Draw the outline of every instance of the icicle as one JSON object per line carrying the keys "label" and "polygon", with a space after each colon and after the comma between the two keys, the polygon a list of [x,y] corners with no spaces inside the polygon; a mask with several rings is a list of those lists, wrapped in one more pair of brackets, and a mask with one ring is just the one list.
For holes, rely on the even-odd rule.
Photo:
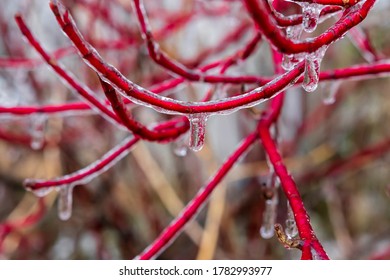
{"label": "icicle", "polygon": [[[282,68],[285,70],[292,70],[295,65],[303,60],[305,55],[301,53],[299,54],[284,54],[283,57],[282,64]],[[291,26],[287,27],[286,32],[286,36],[292,40],[294,42],[299,40],[301,36],[302,32],[302,27],[301,25],[297,25],[295,26]]]}
{"label": "icicle", "polygon": [[30,129],[31,141],[30,145],[32,149],[37,150],[41,149],[43,147],[45,138],[44,137],[46,124],[47,120],[47,116],[43,114],[39,114],[31,116],[31,125]]}
{"label": "icicle", "polygon": [[262,225],[260,229],[260,233],[261,237],[265,239],[269,239],[273,237],[274,235],[274,226],[276,222],[277,214],[278,199],[277,195],[277,191],[275,191],[272,198],[266,200],[265,203],[265,208],[263,214],[263,218]]}
{"label": "icicle", "polygon": [[317,88],[319,80],[319,76],[320,66],[322,60],[328,46],[324,46],[319,49],[311,54],[307,54],[305,60],[305,66],[304,79],[302,85],[303,88],[308,92],[312,92]]}
{"label": "icicle", "polygon": [[73,186],[71,185],[65,185],[58,188],[59,195],[58,200],[58,215],[60,219],[64,221],[67,220],[71,217],[72,211],[72,204],[73,196],[72,198]]}
{"label": "icicle", "polygon": [[306,92],[312,92],[317,88],[318,82],[318,78],[319,64],[317,60],[313,60],[309,58],[305,58],[305,71],[304,78],[302,86]]}
{"label": "icicle", "polygon": [[318,23],[320,14],[323,7],[323,5],[321,5],[313,3],[301,3],[302,10],[303,16],[303,20],[302,24],[305,31],[309,33],[313,32],[316,28]]}
{"label": "icicle", "polygon": [[186,144],[186,139],[187,134],[185,134],[178,138],[174,143],[174,153],[176,156],[183,157],[187,155],[188,147]]}
{"label": "icicle", "polygon": [[[266,181],[262,184],[264,189],[263,190],[266,199],[265,202],[265,207],[263,215],[262,225],[260,229],[260,233],[261,237],[265,239],[271,239],[274,235],[274,226],[276,222],[277,214],[277,209],[279,200],[278,199],[278,189],[280,185],[279,179],[274,171],[273,166],[268,157],[266,157],[268,167],[270,171]],[[275,129],[275,137],[277,133]]]}
{"label": "icicle", "polygon": [[336,95],[340,87],[341,83],[340,81],[334,81],[330,82],[327,82],[323,84],[321,94],[322,92],[322,100],[325,105],[329,105],[333,104],[336,100]]}
{"label": "icicle", "polygon": [[190,148],[194,151],[200,151],[204,145],[207,116],[206,114],[192,114],[194,115],[189,115],[188,117],[190,124],[190,137],[189,144]]}
{"label": "icicle", "polygon": [[288,238],[289,239],[293,239],[297,236],[298,232],[296,225],[295,218],[294,220],[294,215],[289,202],[287,202],[287,217],[285,222],[286,226],[285,228],[285,232]]}

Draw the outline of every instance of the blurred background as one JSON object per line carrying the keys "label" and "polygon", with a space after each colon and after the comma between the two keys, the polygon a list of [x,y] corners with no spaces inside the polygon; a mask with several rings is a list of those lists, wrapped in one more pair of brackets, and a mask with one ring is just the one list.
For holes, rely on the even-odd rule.
{"label": "blurred background", "polygon": [[[235,148],[256,126],[256,120],[266,104],[227,115],[212,116],[207,123],[205,147],[199,152],[185,151],[188,135],[168,144],[139,142],[130,154],[88,184],[75,186],[73,193],[73,212],[70,220],[62,221],[57,216],[57,192],[53,191],[41,201],[22,186],[26,178],[50,179],[77,171],[97,160],[129,134],[91,111],[71,112],[49,115],[38,114],[22,116],[1,112],[0,117],[0,259],[132,259],[151,243],[216,171]],[[297,86],[288,90],[282,114],[277,126],[278,142],[290,172],[296,181],[311,219],[312,225],[329,256],[334,259],[390,259],[390,109],[390,79],[382,76],[320,83],[316,91],[309,94]],[[219,186],[206,206],[158,259],[299,259],[301,252],[284,248],[275,236],[266,239],[258,233],[264,222],[266,191],[264,186],[270,179],[270,172],[261,145],[257,142],[247,155],[241,159]],[[83,63],[59,28],[46,0],[2,0],[0,14],[0,108],[6,108],[68,103],[80,100],[41,60],[37,54],[22,38],[13,18],[16,13],[21,13],[32,31],[49,53],[61,49],[64,54],[60,60],[76,77],[103,99],[97,75]],[[167,54],[189,67],[197,67],[233,54],[243,48],[254,34],[253,24],[240,1],[168,0],[144,2],[156,40]],[[137,20],[132,10],[131,0],[68,0],[63,2],[70,10],[86,39],[112,64],[133,81],[147,88],[173,76],[151,60],[139,32]],[[327,70],[383,60],[390,56],[389,1],[378,1],[368,17],[355,31],[356,37],[348,35],[328,48],[320,69]],[[211,89],[221,98],[255,86],[253,85],[208,85],[204,83],[186,82],[164,94],[182,100],[199,100]],[[274,72],[268,43],[263,40],[249,58],[229,69],[226,74],[272,76]],[[148,108],[132,106],[132,113],[144,123],[151,124],[170,118]],[[285,197],[279,189],[276,221],[284,226],[288,215]],[[356,46],[356,38],[370,38],[374,52],[360,52]],[[318,35],[338,19],[337,15],[322,23],[311,36]],[[299,6],[286,2],[285,15],[300,11]]]}

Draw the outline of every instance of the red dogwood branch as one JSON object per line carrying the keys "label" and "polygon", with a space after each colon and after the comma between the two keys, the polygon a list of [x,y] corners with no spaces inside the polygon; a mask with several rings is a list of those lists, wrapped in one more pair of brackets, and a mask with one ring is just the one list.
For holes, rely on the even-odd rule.
{"label": "red dogwood branch", "polygon": [[119,89],[121,93],[126,95],[134,101],[150,106],[165,113],[195,114],[200,113],[213,113],[237,110],[241,107],[252,106],[256,103],[263,101],[269,98],[293,84],[292,82],[302,74],[304,69],[304,63],[298,64],[295,68],[279,78],[274,80],[260,88],[254,90],[246,94],[225,100],[204,102],[184,102],[178,101],[168,98],[164,98],[153,93],[130,81],[111,65],[105,63],[95,49],[85,41],[80,33],[76,28],[68,10],[57,2],[51,2],[51,7],[62,29],[72,41],[82,57],[86,60],[93,69],[100,74],[102,79]]}
{"label": "red dogwood branch", "polygon": [[375,0],[366,0],[361,6],[357,4],[351,7],[346,9],[342,17],[324,33],[315,38],[300,42],[296,42],[286,37],[282,31],[276,27],[277,25],[273,18],[269,16],[266,6],[265,1],[251,0],[244,0],[245,4],[257,27],[268,40],[281,52],[286,54],[307,53],[311,53],[324,46],[327,46],[334,42],[343,36],[347,31],[361,22],[365,19],[368,13],[375,3]]}
{"label": "red dogwood branch", "polygon": [[235,164],[242,155],[250,148],[257,138],[257,133],[253,133],[248,136],[245,139],[226,161],[222,165],[206,186],[200,189],[194,197],[186,206],[176,219],[171,222],[169,226],[165,228],[163,232],[152,242],[150,246],[145,249],[136,259],[145,260],[156,258],[175,238],[183,229],[188,222],[196,216],[196,215],[205,204],[212,193],[221,181]]}
{"label": "red dogwood branch", "polygon": [[47,207],[46,209],[45,203],[43,198],[39,198],[37,201],[37,208],[35,212],[33,212],[29,215],[19,220],[13,221],[8,221],[1,223],[0,224],[0,252],[1,254],[2,250],[3,243],[6,237],[11,233],[24,228],[30,227],[36,224],[40,221],[42,220],[46,213]]}
{"label": "red dogwood branch", "polygon": [[289,0],[292,2],[300,2],[325,5],[334,5],[346,7],[352,6],[361,1],[359,0]]}
{"label": "red dogwood branch", "polygon": [[304,242],[303,249],[304,254],[302,256],[303,259],[310,257],[309,250],[310,252],[312,247],[318,255],[320,259],[329,259],[329,258],[318,240],[310,223],[310,219],[304,206],[302,200],[295,182],[285,166],[282,158],[274,141],[271,136],[269,129],[269,121],[266,119],[261,121],[259,128],[259,135],[263,146],[276,174],[279,178],[284,192],[292,208],[299,233],[300,239]]}
{"label": "red dogwood branch", "polygon": [[[269,1],[264,1],[264,7],[267,11],[268,13],[272,15],[274,20],[278,26],[283,27],[293,26],[297,25],[302,24],[303,19],[303,15],[298,15],[286,17],[274,10]],[[342,10],[342,8],[337,6],[327,6],[322,9],[320,14],[320,18],[326,16],[326,17]]]}
{"label": "red dogwood branch", "polygon": [[92,92],[85,86],[80,83],[73,75],[63,68],[60,64],[55,58],[51,56],[44,50],[40,44],[34,37],[28,28],[20,15],[16,15],[15,18],[19,28],[28,41],[31,45],[42,57],[51,68],[72,88],[76,90],[91,106],[99,111],[110,120],[114,120],[116,122],[120,124],[120,122],[116,115],[111,111],[99,100],[95,97],[93,92]]}

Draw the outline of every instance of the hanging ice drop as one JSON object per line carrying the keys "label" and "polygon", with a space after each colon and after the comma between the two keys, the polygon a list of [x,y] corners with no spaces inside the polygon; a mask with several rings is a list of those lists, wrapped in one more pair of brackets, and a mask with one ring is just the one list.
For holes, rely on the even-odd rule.
{"label": "hanging ice drop", "polygon": [[73,199],[72,194],[73,190],[73,186],[69,185],[65,185],[67,186],[61,186],[58,191],[59,191],[58,202],[58,215],[60,219],[64,221],[69,219],[71,217],[72,211],[72,201]]}
{"label": "hanging ice drop", "polygon": [[44,139],[45,133],[45,128],[47,120],[47,116],[43,114],[37,114],[39,115],[35,115],[31,116],[31,124],[30,129],[31,141],[30,145],[32,149],[37,150],[41,149],[43,147],[45,138]]}
{"label": "hanging ice drop", "polygon": [[204,144],[205,136],[206,123],[207,119],[207,115],[203,114],[195,114],[189,116],[190,128],[190,134],[189,147],[194,151],[200,151],[202,148]]}
{"label": "hanging ice drop", "polygon": [[329,105],[334,104],[336,100],[336,96],[341,84],[341,82],[339,81],[335,81],[331,82],[327,82],[322,89],[322,100],[325,105]]}
{"label": "hanging ice drop", "polygon": [[312,92],[317,88],[318,84],[318,77],[319,65],[318,61],[310,59],[311,58],[306,58],[305,61],[305,67],[304,78],[302,86],[306,92]]}
{"label": "hanging ice drop", "polygon": [[328,46],[324,46],[312,53],[306,55],[305,62],[305,68],[304,77],[303,81],[302,86],[307,92],[312,92],[317,88],[319,80],[319,74],[321,62],[326,51],[327,47]]}
{"label": "hanging ice drop", "polygon": [[274,226],[276,222],[278,200],[276,192],[275,192],[272,198],[265,201],[265,208],[263,214],[263,218],[262,225],[260,229],[260,233],[261,237],[265,239],[269,239],[273,237],[274,235]]}

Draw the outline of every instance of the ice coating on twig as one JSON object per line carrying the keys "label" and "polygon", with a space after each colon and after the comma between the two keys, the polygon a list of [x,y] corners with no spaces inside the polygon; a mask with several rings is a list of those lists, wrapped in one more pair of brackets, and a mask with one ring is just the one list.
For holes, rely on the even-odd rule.
{"label": "ice coating on twig", "polygon": [[351,40],[351,42],[355,45],[357,49],[361,54],[364,59],[368,62],[372,63],[378,59],[378,55],[372,47],[372,46],[368,37],[368,36],[362,28],[358,26],[355,26],[355,27],[349,30],[348,35]]}
{"label": "ice coating on twig", "polygon": [[44,197],[50,193],[53,189],[54,188],[41,188],[39,189],[31,190],[32,193],[38,197]]}
{"label": "ice coating on twig", "polygon": [[[268,95],[264,96],[255,95],[256,98],[249,98],[243,102],[235,102],[237,101],[241,101],[237,99],[225,100],[223,104],[227,106],[218,106],[218,103],[212,104],[199,104],[199,106],[195,106],[192,104],[185,104],[182,106],[170,100],[165,100],[155,98],[152,96],[140,96],[140,101],[149,103],[153,106],[159,107],[159,108],[167,110],[172,110],[169,112],[174,112],[178,111],[179,113],[188,114],[199,114],[203,112],[210,112],[210,111],[214,112],[218,109],[225,110],[225,109],[230,110],[237,105],[241,105],[245,106],[251,102],[257,102],[261,98],[265,97],[269,97],[277,92],[281,91],[281,87],[275,87],[277,86],[271,88],[271,90],[267,91]],[[133,88],[127,88],[125,83],[121,82],[123,83],[119,83],[123,91],[128,93],[130,90],[132,94]],[[198,126],[200,127],[204,127],[203,125],[199,125],[198,122],[203,123],[198,121],[192,121],[192,127],[194,128]],[[83,50],[83,57],[88,57],[94,54]],[[71,29],[69,23],[63,24],[64,30]],[[116,82],[116,78],[112,75],[106,75]],[[109,71],[104,67],[100,67],[103,71],[102,76],[106,72],[103,70],[107,70],[107,74]],[[274,165],[276,166],[276,170],[279,165],[276,164],[280,162],[280,161],[274,161]],[[272,23],[269,29],[272,33],[273,27]],[[290,75],[290,82],[297,76],[292,77]],[[303,62],[300,67],[302,73],[303,70]],[[275,152],[275,147],[270,150]],[[131,97],[137,98],[136,94]],[[301,52],[306,52],[306,50],[301,50]],[[192,129],[192,131],[197,131],[197,129]],[[283,174],[288,172],[279,172]],[[287,81],[283,81],[283,85]],[[197,139],[194,136],[193,139]],[[74,37],[73,35],[69,37]],[[83,44],[81,42],[79,45]],[[137,95],[142,95],[138,93]],[[296,204],[292,204],[293,206]],[[194,145],[197,146],[197,144]]]}
{"label": "ice coating on twig", "polygon": [[[301,67],[285,73],[277,79],[274,79],[265,85],[257,88],[247,93],[237,96],[216,101],[196,102],[189,102],[181,101],[159,95],[142,87],[127,79],[123,74],[110,64],[105,62],[100,55],[81,35],[69,13],[60,13],[59,18],[69,30],[74,31],[69,37],[74,40],[80,40],[83,51],[80,51],[80,46],[75,45],[79,50],[81,55],[88,65],[100,75],[101,79],[108,83],[116,89],[125,97],[137,104],[149,107],[161,113],[168,114],[176,114],[187,115],[189,111],[192,115],[207,112],[226,114],[232,113],[244,108],[252,107],[266,100],[276,93],[284,90],[291,85],[291,81],[298,77],[301,73]],[[264,91],[270,92],[271,87],[275,92],[265,97],[262,96]],[[91,57],[93,57],[94,63],[89,62]],[[234,108],[230,105],[235,102]],[[274,87],[278,86],[277,92]]]}
{"label": "ice coating on twig", "polygon": [[[50,180],[26,179],[24,183],[25,187],[29,190],[34,192],[38,196],[44,196],[50,191],[49,187],[62,187],[71,184],[75,185],[80,184],[86,184],[110,168],[129,153],[132,147],[139,139],[131,136],[123,141],[119,144],[109,151],[99,159],[86,167],[82,169],[67,175]],[[43,189],[45,191],[39,191]]]}
{"label": "ice coating on twig", "polygon": [[323,259],[315,249],[316,248],[311,247],[310,249],[311,251],[313,261],[314,260],[323,260]]}
{"label": "ice coating on twig", "polygon": [[315,31],[316,27],[317,27],[321,11],[324,5],[320,5],[315,3],[308,3],[302,2],[300,4],[302,8],[303,19],[302,24],[304,30],[309,33]]}
{"label": "ice coating on twig", "polygon": [[[297,54],[283,54],[282,67],[282,68],[286,70],[290,70],[294,68],[295,65],[303,60],[305,56],[305,54],[299,53]],[[302,33],[302,25],[297,25],[295,26],[290,26],[286,28],[286,36],[292,40],[297,42],[300,38]]]}

